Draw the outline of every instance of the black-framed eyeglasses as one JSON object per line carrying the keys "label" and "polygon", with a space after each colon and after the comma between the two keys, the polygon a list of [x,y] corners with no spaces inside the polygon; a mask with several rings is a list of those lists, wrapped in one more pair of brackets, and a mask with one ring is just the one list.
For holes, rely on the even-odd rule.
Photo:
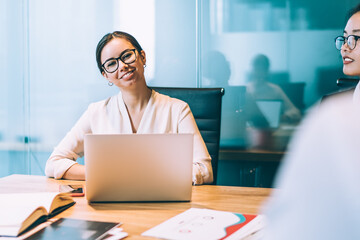
{"label": "black-framed eyeglasses", "polygon": [[360,37],[360,36],[352,35],[350,35],[346,37],[342,36],[339,36],[335,38],[335,45],[338,50],[341,50],[342,47],[345,43],[346,42],[349,48],[352,50],[356,47],[356,43]]}
{"label": "black-framed eyeglasses", "polygon": [[128,49],[124,51],[123,51],[118,58],[111,58],[105,61],[105,63],[101,65],[105,71],[109,73],[113,73],[114,72],[118,69],[119,65],[119,60],[125,64],[130,64],[136,61],[137,56],[136,55],[136,49]]}

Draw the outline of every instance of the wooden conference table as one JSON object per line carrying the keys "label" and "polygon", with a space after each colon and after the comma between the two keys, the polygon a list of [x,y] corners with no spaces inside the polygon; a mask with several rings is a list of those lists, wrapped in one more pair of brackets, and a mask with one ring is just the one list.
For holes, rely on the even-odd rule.
{"label": "wooden conference table", "polygon": [[[262,188],[234,187],[209,185],[193,186],[191,202],[185,202],[143,203],[99,203],[89,205],[85,197],[75,197],[76,204],[58,215],[54,218],[60,218],[64,217],[69,218],[98,221],[123,222],[122,228],[130,235],[125,239],[151,239],[148,237],[142,237],[141,233],[182,212],[190,208],[202,208],[252,214],[258,213],[260,207],[263,202],[269,195],[272,189]],[[58,191],[60,184],[80,184],[84,185],[85,181],[54,180],[43,176],[18,175],[11,175],[6,177],[0,178],[0,193],[23,192]]]}

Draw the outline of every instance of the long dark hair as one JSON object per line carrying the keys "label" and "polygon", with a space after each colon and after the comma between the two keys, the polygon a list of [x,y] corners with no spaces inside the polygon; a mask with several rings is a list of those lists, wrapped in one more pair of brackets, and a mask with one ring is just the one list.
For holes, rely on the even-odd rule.
{"label": "long dark hair", "polygon": [[96,57],[97,65],[101,74],[104,72],[104,71],[101,65],[102,65],[101,60],[101,53],[106,44],[115,38],[121,38],[125,39],[131,43],[139,53],[143,50],[142,48],[136,39],[131,35],[125,32],[119,31],[115,31],[112,33],[108,33],[102,37],[102,38],[99,42],[96,48]]}
{"label": "long dark hair", "polygon": [[358,5],[351,9],[348,13],[347,18],[346,20],[348,21],[352,16],[358,12],[360,12],[360,4],[358,4]]}

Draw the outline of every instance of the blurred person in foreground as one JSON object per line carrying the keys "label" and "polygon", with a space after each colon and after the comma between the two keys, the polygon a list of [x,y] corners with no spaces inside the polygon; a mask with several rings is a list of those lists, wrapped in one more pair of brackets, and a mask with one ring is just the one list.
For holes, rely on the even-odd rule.
{"label": "blurred person in foreground", "polygon": [[289,147],[289,151],[279,171],[275,184],[276,188],[265,207],[264,212],[267,218],[267,226],[264,231],[264,239],[274,240],[297,239],[360,239],[360,189],[357,185],[360,181],[360,147],[359,143],[360,129],[360,109],[352,100],[352,96],[350,94],[329,99],[317,109],[313,109],[300,126],[299,130],[295,135]]}

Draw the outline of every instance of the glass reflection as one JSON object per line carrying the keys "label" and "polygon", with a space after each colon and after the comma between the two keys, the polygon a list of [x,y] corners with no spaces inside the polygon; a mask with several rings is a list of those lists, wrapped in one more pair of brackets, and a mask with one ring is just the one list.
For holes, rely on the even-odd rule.
{"label": "glass reflection", "polygon": [[[274,114],[277,115],[278,110],[282,122],[289,123],[297,123],[301,118],[301,114],[299,110],[291,101],[281,88],[279,85],[270,82],[270,60],[266,55],[262,54],[257,54],[252,61],[252,70],[250,74],[250,81],[247,86],[247,90],[251,97],[258,102],[267,100],[269,101],[268,107],[272,107],[271,101],[275,102],[274,103]],[[277,102],[281,104],[280,109],[278,106]],[[276,121],[274,118],[268,121]],[[275,123],[270,126],[275,127]],[[277,121],[278,123],[281,121]]]}
{"label": "glass reflection", "polygon": [[301,112],[292,102],[280,86],[275,83],[271,82],[270,60],[265,54],[258,54],[251,60],[251,71],[249,75],[249,81],[247,85],[248,102],[247,106],[247,110],[249,113],[249,120],[255,123],[248,130],[248,143],[250,147],[258,148],[282,150],[285,148],[287,137],[290,137],[288,132],[284,131],[284,125],[286,129],[290,129],[290,126],[296,127],[301,118]]}

